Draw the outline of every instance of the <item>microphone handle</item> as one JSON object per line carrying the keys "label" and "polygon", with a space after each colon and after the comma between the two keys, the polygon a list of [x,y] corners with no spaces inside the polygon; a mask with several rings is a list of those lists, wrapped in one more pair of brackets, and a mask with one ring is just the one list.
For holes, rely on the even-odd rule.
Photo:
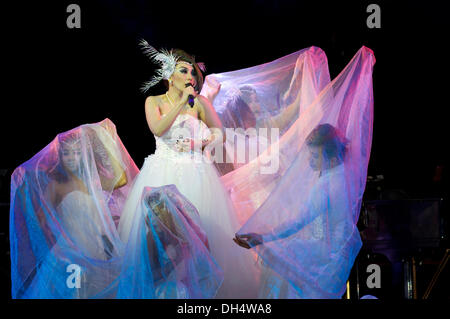
{"label": "microphone handle", "polygon": [[193,95],[189,95],[188,98],[188,103],[191,107],[192,109],[194,105],[194,97]]}

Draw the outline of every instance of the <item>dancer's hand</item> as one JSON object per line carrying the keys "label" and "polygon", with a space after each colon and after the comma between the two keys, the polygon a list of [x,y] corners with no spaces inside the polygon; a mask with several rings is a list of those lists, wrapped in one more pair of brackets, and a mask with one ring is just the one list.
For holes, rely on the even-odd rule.
{"label": "dancer's hand", "polygon": [[112,126],[111,128],[110,122],[104,121],[102,121],[100,125],[102,127],[112,136],[114,136],[114,130]]}
{"label": "dancer's hand", "polygon": [[211,135],[210,137],[200,140],[202,141],[202,145],[201,148],[203,152],[205,148],[205,147],[210,144],[215,140],[215,135]]}
{"label": "dancer's hand", "polygon": [[190,138],[183,138],[177,140],[175,146],[176,150],[180,152],[189,152],[194,149],[194,140]]}
{"label": "dancer's hand", "polygon": [[263,244],[263,240],[261,235],[256,233],[250,233],[246,234],[238,235],[236,234],[234,239],[233,237],[233,241],[240,246],[249,249],[252,247],[262,244]]}
{"label": "dancer's hand", "polygon": [[215,99],[219,92],[221,88],[221,84],[218,81],[211,77],[207,77],[205,81],[206,86],[203,87],[206,88],[206,89],[203,95],[213,104],[214,99]]}
{"label": "dancer's hand", "polygon": [[210,94],[209,98],[211,103],[213,102],[215,98],[218,94],[221,88],[221,84],[217,82],[217,83],[213,88],[211,93]]}

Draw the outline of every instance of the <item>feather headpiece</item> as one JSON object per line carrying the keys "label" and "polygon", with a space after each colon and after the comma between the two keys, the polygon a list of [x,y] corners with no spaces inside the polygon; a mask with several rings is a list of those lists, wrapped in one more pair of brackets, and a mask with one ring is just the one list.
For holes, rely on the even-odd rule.
{"label": "feather headpiece", "polygon": [[[143,53],[156,63],[160,65],[160,68],[156,71],[156,75],[152,77],[149,81],[144,82],[143,86],[141,87],[141,91],[144,93],[148,91],[150,88],[158,83],[163,79],[168,80],[171,76],[175,70],[175,67],[180,57],[173,53],[173,51],[171,50],[162,49],[159,51],[152,46],[145,40],[141,38],[140,44],[143,50]],[[205,63],[200,62],[196,64],[204,73],[206,70]]]}

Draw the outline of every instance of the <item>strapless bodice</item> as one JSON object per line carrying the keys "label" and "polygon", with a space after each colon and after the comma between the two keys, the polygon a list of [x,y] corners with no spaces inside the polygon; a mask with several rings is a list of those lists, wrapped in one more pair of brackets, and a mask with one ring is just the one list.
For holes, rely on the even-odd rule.
{"label": "strapless bodice", "polygon": [[75,246],[79,248],[86,256],[101,259],[107,259],[104,244],[102,237],[106,232],[104,230],[105,226],[99,211],[92,196],[81,191],[77,190],[68,193],[57,207],[57,211],[61,214],[60,219],[66,233]]}
{"label": "strapless bodice", "polygon": [[91,196],[82,191],[77,190],[71,192],[64,196],[63,200],[58,205],[57,209],[63,216],[72,213],[74,209],[78,212],[85,213],[90,212],[93,207],[95,207],[95,204]]}
{"label": "strapless bodice", "polygon": [[193,153],[187,146],[182,144],[182,141],[187,138],[199,141],[209,137],[211,133],[206,124],[202,121],[187,113],[183,113],[178,115],[170,128],[163,135],[159,137],[155,135],[156,147],[155,155],[162,155],[172,157],[178,157]]}

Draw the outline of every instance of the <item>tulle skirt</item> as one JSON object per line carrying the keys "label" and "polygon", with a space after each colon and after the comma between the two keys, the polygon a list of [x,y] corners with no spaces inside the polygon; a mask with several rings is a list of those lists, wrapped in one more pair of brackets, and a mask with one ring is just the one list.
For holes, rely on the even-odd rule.
{"label": "tulle skirt", "polygon": [[147,157],[140,172],[135,181],[124,208],[119,225],[119,232],[123,241],[127,240],[131,227],[132,221],[140,200],[143,188],[147,186],[153,187],[174,184],[180,193],[186,197],[198,210],[200,217],[200,223],[208,238],[210,253],[224,273],[224,279],[222,285],[219,289],[216,298],[258,298],[258,288],[259,268],[256,255],[251,251],[238,246],[232,239],[239,228],[234,207],[228,194],[222,183],[214,165],[205,161],[195,160],[191,153],[182,153],[167,151],[163,152],[158,150],[153,154]]}

